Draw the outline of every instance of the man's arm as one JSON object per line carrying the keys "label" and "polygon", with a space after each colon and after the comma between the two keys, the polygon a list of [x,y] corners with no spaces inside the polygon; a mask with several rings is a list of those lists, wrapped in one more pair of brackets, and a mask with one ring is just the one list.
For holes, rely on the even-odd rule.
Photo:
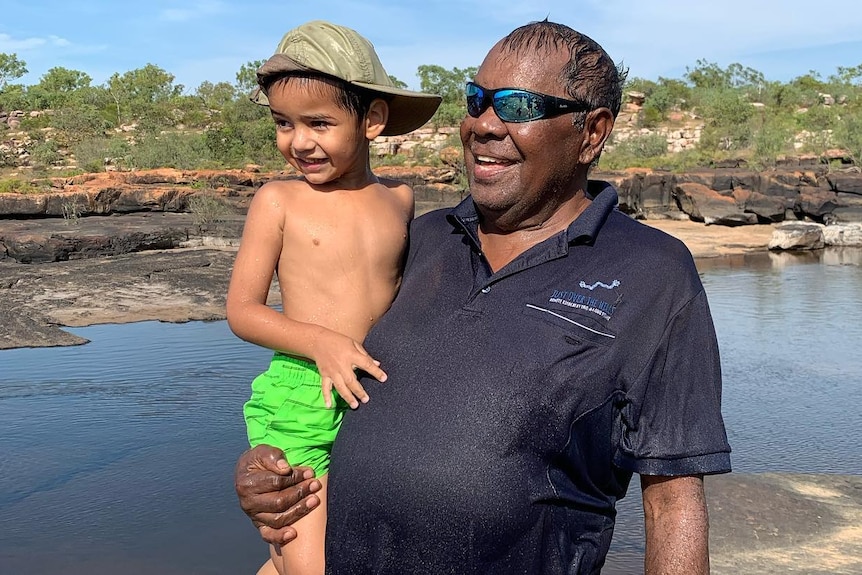
{"label": "man's arm", "polygon": [[243,453],[238,460],[235,470],[235,488],[242,508],[259,530],[262,538],[269,543],[277,545],[289,542],[297,536],[296,530],[290,525],[320,505],[320,499],[314,493],[321,489],[321,482],[314,478],[312,469],[305,467],[291,468],[285,459],[281,450],[267,445],[260,445]]}
{"label": "man's arm", "polygon": [[672,477],[640,475],[643,500],[646,542],[644,575],[707,575],[709,571],[708,538],[708,515],[701,475]]}

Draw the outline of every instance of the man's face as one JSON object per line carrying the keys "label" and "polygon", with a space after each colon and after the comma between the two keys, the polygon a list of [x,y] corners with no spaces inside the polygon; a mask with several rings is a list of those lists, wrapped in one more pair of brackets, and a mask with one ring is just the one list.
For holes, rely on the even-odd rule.
{"label": "man's face", "polygon": [[[460,130],[471,194],[480,211],[495,218],[502,225],[519,229],[542,225],[559,205],[585,184],[585,167],[580,165],[578,159],[584,132],[572,125],[572,114],[520,123],[504,123],[489,106],[477,119],[468,115],[462,122]],[[568,59],[568,53],[561,50],[538,50],[528,47],[519,52],[501,51],[499,43],[490,52],[477,72],[475,83],[487,89],[518,88],[569,99],[559,74]]]}

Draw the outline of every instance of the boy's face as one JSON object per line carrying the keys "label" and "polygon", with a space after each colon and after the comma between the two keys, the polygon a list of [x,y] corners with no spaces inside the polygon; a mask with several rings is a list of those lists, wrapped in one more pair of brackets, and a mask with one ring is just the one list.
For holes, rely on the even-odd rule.
{"label": "boy's face", "polygon": [[337,181],[346,188],[354,178],[361,186],[367,177],[368,145],[360,119],[337,104],[335,89],[325,83],[312,79],[286,78],[274,83],[268,91],[269,106],[276,125],[277,148],[289,163],[302,174],[310,184],[320,185]]}

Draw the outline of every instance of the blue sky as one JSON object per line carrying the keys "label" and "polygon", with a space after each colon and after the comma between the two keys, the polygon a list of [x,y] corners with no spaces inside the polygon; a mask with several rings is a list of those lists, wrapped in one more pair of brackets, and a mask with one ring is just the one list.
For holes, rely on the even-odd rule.
{"label": "blue sky", "polygon": [[97,85],[116,72],[123,73],[152,63],[171,73],[190,92],[205,80],[234,82],[237,70],[245,63],[268,57],[285,31],[308,20],[325,19],[354,28],[373,42],[388,72],[418,90],[415,70],[421,64],[437,64],[446,68],[478,66],[491,45],[518,25],[545,18],[568,25],[600,42],[614,59],[630,67],[630,76],[679,78],[701,58],[724,66],[736,62],[763,72],[769,80],[787,81],[815,69],[825,77],[835,72],[837,67],[862,65],[862,11],[857,0],[834,0],[822,6],[798,0],[727,0],[701,3],[688,0],[560,0],[502,1],[476,0],[326,1],[192,0],[187,2],[164,0],[3,0],[0,27],[0,53],[13,53],[26,63],[29,73],[17,82],[34,85],[49,68],[59,66],[88,73]]}

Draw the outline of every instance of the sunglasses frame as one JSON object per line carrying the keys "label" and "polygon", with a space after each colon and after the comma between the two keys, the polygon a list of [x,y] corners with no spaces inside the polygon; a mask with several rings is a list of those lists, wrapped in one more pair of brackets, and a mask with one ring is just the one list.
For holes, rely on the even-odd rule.
{"label": "sunglasses frame", "polygon": [[[479,117],[488,107],[492,108],[500,120],[507,123],[524,123],[537,120],[551,118],[568,113],[586,112],[591,109],[590,105],[584,102],[567,99],[548,95],[520,88],[506,87],[495,89],[487,89],[474,82],[467,82],[465,88],[465,95],[468,103],[467,108],[468,115],[475,118]],[[515,92],[537,97],[543,101],[544,111],[540,116],[532,118],[504,119],[496,107],[496,95],[505,91]],[[481,91],[481,97],[478,114],[474,115],[470,111],[469,99],[474,98],[479,99],[478,95],[470,96],[466,94],[471,86]]]}

